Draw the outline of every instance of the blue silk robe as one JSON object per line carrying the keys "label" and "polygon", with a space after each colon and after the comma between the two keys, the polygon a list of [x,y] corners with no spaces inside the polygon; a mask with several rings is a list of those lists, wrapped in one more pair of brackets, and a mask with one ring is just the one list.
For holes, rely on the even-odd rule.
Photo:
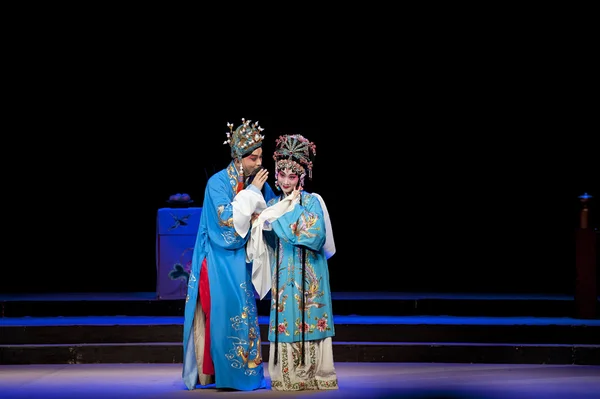
{"label": "blue silk robe", "polygon": [[[183,335],[183,366],[182,377],[187,388],[191,390],[200,385],[212,384],[212,379],[198,369],[203,360],[203,350],[195,346],[203,344],[202,336],[193,331],[200,329],[203,333],[206,327],[201,324],[206,322],[201,309],[199,290],[200,270],[206,258],[210,291],[210,351],[215,371],[214,382],[216,388],[229,388],[239,390],[252,390],[266,387],[262,361],[261,341],[255,295],[251,280],[251,265],[247,264],[245,248],[249,235],[241,236],[234,226],[234,218],[240,218],[235,213],[233,203],[236,196],[238,173],[232,160],[228,167],[218,172],[209,179],[205,191],[201,219],[193,253],[185,307]],[[266,202],[274,196],[272,189],[265,182],[264,189]],[[258,194],[256,187],[250,186],[246,190],[254,189]]]}
{"label": "blue silk robe", "polygon": [[[295,205],[294,209],[284,214],[271,224],[273,230],[264,232],[266,241],[272,246],[279,243],[271,260],[272,284],[269,334],[268,338],[273,344],[276,336],[279,343],[302,342],[302,313],[301,298],[305,292],[304,315],[305,341],[322,339],[335,336],[327,256],[324,246],[326,239],[326,222],[322,206],[317,196],[303,191],[301,195],[301,202]],[[305,255],[305,281],[302,285],[302,255],[303,251]],[[266,204],[270,206],[280,201],[278,196]],[[278,274],[276,274],[276,264],[280,265]],[[302,251],[303,246],[306,250]]]}

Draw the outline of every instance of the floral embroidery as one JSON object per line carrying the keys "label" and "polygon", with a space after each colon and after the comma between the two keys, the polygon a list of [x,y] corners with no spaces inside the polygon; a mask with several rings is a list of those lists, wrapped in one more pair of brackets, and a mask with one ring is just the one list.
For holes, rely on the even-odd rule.
{"label": "floral embroidery", "polygon": [[328,329],[328,325],[327,320],[324,316],[323,318],[317,319],[317,329],[322,332],[326,331]]}
{"label": "floral embroidery", "polygon": [[[288,329],[288,324],[287,320],[284,320],[284,321],[278,324],[277,327],[277,334],[283,334],[286,336],[290,336],[290,333]],[[270,331],[275,332],[275,326],[273,321],[270,325]]]}
{"label": "floral embroidery", "polygon": [[[306,342],[305,363],[305,367],[301,366],[301,343],[280,343],[280,354],[282,376],[271,380],[272,389],[280,391],[326,390],[331,389],[338,389],[338,382],[335,376],[331,379],[326,380],[316,375],[317,357],[317,345],[313,342]],[[302,375],[303,381],[296,382],[292,381],[292,373],[296,375]],[[291,351],[292,358],[290,362],[289,355]]]}

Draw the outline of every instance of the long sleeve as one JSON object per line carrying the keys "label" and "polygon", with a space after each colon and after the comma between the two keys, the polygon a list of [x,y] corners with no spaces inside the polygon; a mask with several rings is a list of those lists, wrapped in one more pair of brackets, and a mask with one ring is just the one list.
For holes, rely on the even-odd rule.
{"label": "long sleeve", "polygon": [[268,293],[271,288],[271,280],[270,263],[272,249],[265,243],[263,232],[271,230],[271,224],[280,217],[286,213],[292,211],[297,203],[297,200],[292,200],[290,196],[283,200],[265,209],[253,223],[250,238],[247,245],[247,262],[253,262],[252,273],[252,281],[255,288],[261,299]]}
{"label": "long sleeve", "polygon": [[245,237],[250,229],[251,218],[254,213],[260,214],[267,206],[262,194],[253,186],[249,186],[249,187],[239,192],[235,197],[232,203],[233,215],[233,223],[235,230],[241,237]]}
{"label": "long sleeve", "polygon": [[316,196],[304,192],[302,195],[302,202],[296,206],[292,211],[285,214],[272,223],[272,227],[277,236],[289,243],[295,246],[303,246],[314,251],[319,251],[323,248],[326,238],[326,225],[322,207]]}
{"label": "long sleeve", "polygon": [[323,215],[325,220],[326,234],[326,240],[324,246],[325,254],[327,259],[331,258],[335,254],[336,250],[331,221],[328,210],[324,201],[322,197],[316,193],[312,193],[319,201],[321,205],[323,211]]}

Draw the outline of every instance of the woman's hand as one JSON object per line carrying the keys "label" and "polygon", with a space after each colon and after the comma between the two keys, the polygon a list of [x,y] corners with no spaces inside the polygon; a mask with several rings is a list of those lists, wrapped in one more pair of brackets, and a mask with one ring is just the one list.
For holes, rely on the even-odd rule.
{"label": "woman's hand", "polygon": [[299,202],[301,194],[301,191],[303,191],[303,187],[299,185],[298,184],[290,194],[292,198],[292,201]]}

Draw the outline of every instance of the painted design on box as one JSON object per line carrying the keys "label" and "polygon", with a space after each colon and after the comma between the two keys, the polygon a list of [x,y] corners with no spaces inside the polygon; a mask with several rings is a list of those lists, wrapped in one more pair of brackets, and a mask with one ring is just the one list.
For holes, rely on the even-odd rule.
{"label": "painted design on box", "polygon": [[172,213],[170,213],[174,220],[174,224],[169,227],[168,231],[171,231],[176,229],[182,226],[187,226],[188,224],[189,219],[192,215],[193,214],[189,214],[181,216],[175,215]]}
{"label": "painted design on box", "polygon": [[192,255],[193,247],[185,249],[180,256],[179,262],[173,264],[171,270],[168,275],[171,280],[181,280],[185,283],[184,287],[187,286],[188,281],[190,276],[192,260]]}

